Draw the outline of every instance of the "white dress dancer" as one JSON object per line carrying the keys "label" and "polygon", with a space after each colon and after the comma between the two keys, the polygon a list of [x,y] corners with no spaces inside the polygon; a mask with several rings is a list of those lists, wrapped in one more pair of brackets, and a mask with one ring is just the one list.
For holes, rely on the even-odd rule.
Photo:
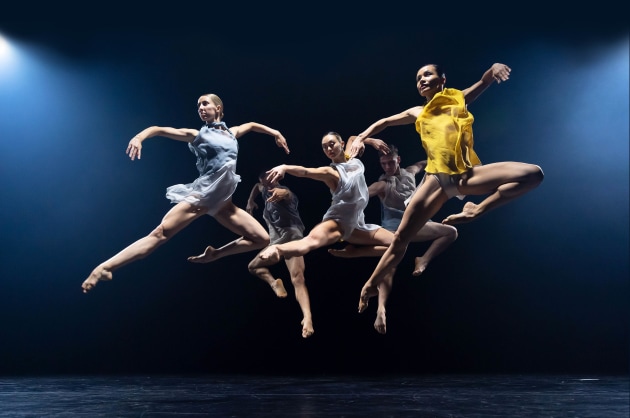
{"label": "white dress dancer", "polygon": [[[324,152],[331,161],[331,165],[313,168],[290,165],[281,165],[269,170],[267,179],[272,182],[284,178],[285,174],[317,180],[327,185],[332,195],[332,203],[321,221],[302,239],[281,244],[267,246],[250,264],[250,269],[277,264],[284,256],[284,260],[304,255],[316,249],[333,244],[341,240],[358,245],[387,246],[392,242],[393,233],[375,224],[366,224],[364,220],[364,211],[369,201],[369,194],[364,175],[364,164],[357,158],[348,158],[344,148],[345,143],[337,132],[329,132],[322,138],[321,145]],[[374,327],[380,333],[385,333],[385,302],[389,293],[387,283],[381,285],[382,293]],[[378,149],[386,146],[383,141],[372,138],[369,143]],[[355,138],[351,137],[349,143]]]}

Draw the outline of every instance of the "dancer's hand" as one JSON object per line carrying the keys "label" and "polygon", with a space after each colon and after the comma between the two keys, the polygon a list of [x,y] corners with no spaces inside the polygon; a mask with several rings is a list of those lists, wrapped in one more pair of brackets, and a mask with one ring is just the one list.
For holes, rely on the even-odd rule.
{"label": "dancer's hand", "polygon": [[283,165],[279,165],[267,171],[267,179],[270,183],[274,183],[283,179],[286,171],[286,167]]}
{"label": "dancer's hand", "polygon": [[290,152],[287,142],[283,135],[279,132],[278,133],[278,134],[274,136],[274,140],[275,140],[277,146],[283,148],[287,154],[291,153]]}
{"label": "dancer's hand", "polygon": [[126,150],[126,154],[130,157],[132,161],[137,157],[139,160],[141,157],[142,142],[140,138],[136,134],[130,141]]}
{"label": "dancer's hand", "polygon": [[287,198],[289,194],[288,190],[284,188],[274,188],[269,190],[271,193],[270,197],[267,200],[267,202],[277,202],[283,200]]}
{"label": "dancer's hand", "polygon": [[496,63],[491,66],[493,80],[494,79],[498,84],[503,81],[507,81],[511,72],[511,68],[504,64]]}
{"label": "dancer's hand", "polygon": [[377,150],[380,153],[386,154],[386,155],[390,153],[390,151],[389,147],[386,142],[380,139],[374,138],[367,138],[363,143],[367,143]]}
{"label": "dancer's hand", "polygon": [[351,158],[352,158],[363,155],[363,153],[365,149],[365,145],[363,141],[354,140],[351,145],[350,148],[350,152],[349,154]]}

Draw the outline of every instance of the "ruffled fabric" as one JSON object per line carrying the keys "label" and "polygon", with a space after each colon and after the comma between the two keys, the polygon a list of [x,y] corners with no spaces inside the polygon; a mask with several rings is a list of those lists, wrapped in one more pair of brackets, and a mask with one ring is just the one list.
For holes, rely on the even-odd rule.
{"label": "ruffled fabric", "polygon": [[226,128],[224,122],[211,125],[206,125],[201,128],[197,137],[189,144],[189,148],[197,158],[196,165],[200,176],[191,183],[174,185],[167,188],[166,197],[173,203],[187,202],[191,204],[207,208],[207,213],[213,215],[231,198],[241,178],[236,172],[236,164],[238,152],[238,142],[232,133]]}
{"label": "ruffled fabric", "polygon": [[215,214],[231,197],[235,191],[238,183],[241,181],[241,176],[235,173],[236,162],[232,161],[227,163],[220,169],[215,172],[200,176],[191,183],[187,184],[179,184],[168,187],[166,193],[166,198],[173,203],[178,203],[184,201],[191,204],[201,206],[208,208],[207,214],[211,215]]}
{"label": "ruffled fabric", "polygon": [[427,165],[425,172],[431,173],[462,174],[472,167],[482,163],[473,149],[474,143],[472,125],[474,121],[474,117],[467,109],[463,92],[457,89],[447,88],[437,94],[424,106],[415,123],[416,130],[420,135],[423,147],[427,155]]}
{"label": "ruffled fabric", "polygon": [[332,204],[323,217],[324,221],[330,219],[334,220],[341,226],[343,233],[342,240],[347,240],[355,229],[370,231],[380,228],[380,225],[370,224],[366,224],[364,220],[364,211],[367,206],[369,199],[368,187],[365,180],[364,173],[365,169],[363,164],[359,159],[353,158],[346,162],[342,163],[332,163],[331,165],[339,172],[340,178],[337,188],[332,194]]}

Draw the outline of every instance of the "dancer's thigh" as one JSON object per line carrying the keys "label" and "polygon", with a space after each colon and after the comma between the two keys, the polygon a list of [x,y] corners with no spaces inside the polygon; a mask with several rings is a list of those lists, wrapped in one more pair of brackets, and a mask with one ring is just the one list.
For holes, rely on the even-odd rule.
{"label": "dancer's thigh", "polygon": [[188,225],[194,220],[206,214],[207,208],[200,206],[192,205],[186,202],[180,202],[171,208],[164,216],[161,222],[161,227],[165,236],[171,236],[180,231]]}
{"label": "dancer's thigh", "polygon": [[338,223],[330,219],[321,222],[314,227],[304,239],[293,242],[306,241],[310,241],[315,247],[322,247],[337,242],[343,235],[342,229]]}
{"label": "dancer's thigh", "polygon": [[389,246],[393,240],[394,234],[390,231],[383,228],[379,228],[374,230],[361,230],[355,229],[350,236],[347,241],[352,244],[361,245],[376,245]]}
{"label": "dancer's thigh", "polygon": [[229,200],[213,217],[223,226],[236,234],[252,239],[256,238],[261,239],[269,239],[269,236],[265,228],[261,225],[259,221],[243,209],[239,208],[230,201]]}
{"label": "dancer's thigh", "polygon": [[403,242],[409,242],[415,238],[418,232],[437,212],[448,199],[446,195],[442,190],[437,180],[432,176],[419,186],[409,202],[405,210],[399,227],[396,232]]}
{"label": "dancer's thigh", "polygon": [[491,193],[503,184],[522,181],[531,171],[532,164],[516,162],[500,162],[481,165],[471,168],[460,180],[458,188],[461,193],[467,195],[478,195]]}
{"label": "dancer's thigh", "polygon": [[287,267],[292,278],[303,276],[305,269],[305,262],[303,256],[295,256],[297,257],[292,257],[288,259],[285,259],[285,263]]}
{"label": "dancer's thigh", "polygon": [[443,236],[449,235],[454,228],[454,227],[436,222],[432,221],[429,221],[423,225],[417,233],[413,241],[418,242],[431,241]]}

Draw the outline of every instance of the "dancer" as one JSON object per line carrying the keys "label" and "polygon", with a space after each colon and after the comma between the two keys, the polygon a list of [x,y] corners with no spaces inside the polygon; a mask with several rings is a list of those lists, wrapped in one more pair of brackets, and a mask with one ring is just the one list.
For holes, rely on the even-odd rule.
{"label": "dancer", "polygon": [[425,104],[410,108],[402,112],[376,121],[360,134],[351,146],[350,155],[358,155],[364,150],[364,139],[383,131],[388,126],[414,124],[427,155],[426,178],[418,187],[407,206],[393,242],[382,256],[374,271],[361,290],[358,311],[363,312],[368,305],[369,299],[377,294],[380,283],[391,283],[395,270],[405,253],[409,243],[418,231],[444,204],[447,200],[456,195],[489,195],[479,204],[467,202],[460,213],[447,216],[441,223],[451,225],[472,221],[486,213],[519,197],[535,188],[542,182],[544,177],[542,169],[537,165],[511,161],[486,164],[482,165],[473,148],[473,135],[472,126],[474,119],[467,109],[467,105],[471,103],[494,82],[500,83],[508,80],[512,69],[503,63],[494,63],[483,75],[480,80],[464,90],[445,88],[446,76],[438,64],[425,65],[417,72],[416,83],[419,94],[427,100]]}
{"label": "dancer", "polygon": [[[424,170],[427,164],[426,160],[419,161],[405,168],[400,166],[401,158],[395,145],[389,144],[389,153],[379,151],[379,161],[384,172],[379,179],[368,187],[370,197],[378,196],[381,208],[381,226],[393,232],[398,228],[408,199],[412,196],[416,188],[416,175]],[[455,227],[428,220],[426,224],[422,226],[410,242],[420,242],[433,241],[422,256],[414,257],[414,263],[413,276],[420,276],[435,257],[445,251],[457,238],[458,232]],[[330,254],[346,258],[373,256],[382,256],[386,249],[382,247],[360,246],[349,244],[342,249],[329,249]]]}
{"label": "dancer", "polygon": [[222,225],[241,237],[216,250],[209,247],[203,255],[188,258],[194,262],[209,262],[225,256],[263,248],[269,243],[269,236],[262,225],[252,216],[232,203],[232,196],[241,177],[235,172],[238,150],[237,139],[249,132],[257,132],[272,136],[278,147],[283,148],[286,153],[290,153],[286,140],[280,132],[267,126],[254,122],[250,122],[228,128],[222,120],[224,115],[224,106],[220,98],[214,94],[205,94],[199,97],[197,104],[198,113],[204,124],[200,130],[192,129],[152,126],[145,129],[132,138],[129,143],[126,152],[132,161],[141,158],[142,143],[148,138],[159,136],[188,143],[189,148],[197,158],[196,165],[200,176],[190,184],[178,184],[167,188],[166,196],[175,205],[166,213],[161,222],[152,232],[128,246],[114,256],[99,264],[82,284],[83,293],[86,293],[95,287],[99,281],[111,281],[113,271],[127,264],[147,256],[196,219],[206,214],[212,216]]}
{"label": "dancer", "polygon": [[[267,179],[272,183],[284,178],[285,174],[321,181],[329,187],[332,195],[332,204],[324,215],[323,220],[312,229],[307,236],[301,239],[269,246],[260,252],[250,264],[250,270],[278,263],[281,258],[289,259],[302,256],[314,250],[342,240],[357,245],[375,245],[387,247],[392,241],[393,233],[377,225],[364,223],[364,211],[369,199],[368,190],[364,175],[364,164],[357,158],[349,158],[346,152],[355,137],[349,137],[348,146],[337,132],[329,132],[323,136],[321,143],[323,151],[331,161],[331,165],[313,168],[291,165],[280,165],[269,170]],[[378,283],[379,305],[377,309],[377,317],[373,327],[383,335],[386,331],[386,320],[385,303],[389,293],[389,283]],[[378,149],[387,149],[387,145],[379,139],[369,138],[366,142]]]}
{"label": "dancer", "polygon": [[[264,201],[263,218],[267,225],[270,237],[270,245],[279,244],[303,238],[303,233],[305,228],[298,211],[299,198],[287,187],[277,181],[273,182],[267,181],[267,174],[265,170],[259,174],[259,182],[254,185],[249,196],[246,209],[249,214],[253,215],[258,206],[255,201],[259,195]],[[304,278],[305,264],[302,256],[296,256],[285,260],[286,265],[289,272],[297,301],[301,309],[303,317],[301,322],[302,328],[302,338],[309,338],[314,332],[309,295]],[[262,266],[254,267],[250,265],[249,269],[250,273],[265,281],[279,298],[284,298],[288,295],[281,278],[276,279],[267,267]]]}

